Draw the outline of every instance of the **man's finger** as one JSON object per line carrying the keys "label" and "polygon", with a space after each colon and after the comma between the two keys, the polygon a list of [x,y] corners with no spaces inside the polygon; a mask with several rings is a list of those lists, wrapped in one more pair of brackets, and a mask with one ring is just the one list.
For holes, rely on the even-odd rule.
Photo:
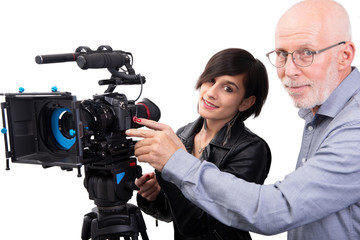
{"label": "man's finger", "polygon": [[150,154],[152,149],[151,146],[146,145],[144,146],[140,146],[140,147],[135,145],[135,149],[134,152],[135,156],[139,158],[139,157]]}

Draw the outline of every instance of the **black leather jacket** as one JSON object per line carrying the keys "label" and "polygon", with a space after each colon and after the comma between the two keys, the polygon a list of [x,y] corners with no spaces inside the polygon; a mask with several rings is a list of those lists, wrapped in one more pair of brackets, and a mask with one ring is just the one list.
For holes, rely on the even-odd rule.
{"label": "black leather jacket", "polygon": [[[175,239],[197,240],[246,239],[251,239],[250,233],[230,227],[223,224],[215,219],[210,215],[187,200],[176,186],[162,179],[161,173],[157,172],[156,177],[161,187],[161,191],[156,200],[151,202],[148,201],[139,195],[137,195],[138,206],[146,213],[153,216],[158,219],[168,222],[173,221]],[[226,137],[226,132],[227,126],[224,126],[217,134],[204,151],[201,158],[213,163],[222,171],[228,172],[247,181],[262,184],[267,176],[271,162],[271,152],[266,142],[246,128],[241,120],[237,119],[231,129],[231,133],[230,137],[225,145],[223,145]],[[194,122],[183,127],[178,130],[177,134],[190,154],[193,149],[195,136],[200,130],[203,124],[203,119],[200,117]]]}

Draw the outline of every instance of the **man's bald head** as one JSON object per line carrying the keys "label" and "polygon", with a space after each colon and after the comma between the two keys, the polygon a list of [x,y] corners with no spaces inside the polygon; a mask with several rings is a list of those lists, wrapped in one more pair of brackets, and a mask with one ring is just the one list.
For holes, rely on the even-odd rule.
{"label": "man's bald head", "polygon": [[351,27],[349,17],[345,9],[341,5],[334,1],[330,0],[305,0],[296,4],[287,11],[279,20],[276,30],[276,37],[287,35],[294,34],[294,30],[298,34],[302,34],[303,32],[316,34],[317,39],[326,42],[331,43],[343,41],[351,41]]}
{"label": "man's bald head", "polygon": [[[351,30],[349,17],[346,11],[341,5],[334,1],[330,0],[303,0],[292,7],[281,17],[278,23],[275,34],[275,48],[278,53],[277,60],[286,54],[287,58],[280,60],[286,63],[281,67],[277,68],[277,73],[285,88],[293,99],[296,106],[300,108],[311,108],[314,114],[318,109],[326,100],[337,86],[351,73],[351,65],[355,52],[355,46],[351,41]],[[301,66],[303,59],[308,57],[311,53],[311,63],[303,67]]]}

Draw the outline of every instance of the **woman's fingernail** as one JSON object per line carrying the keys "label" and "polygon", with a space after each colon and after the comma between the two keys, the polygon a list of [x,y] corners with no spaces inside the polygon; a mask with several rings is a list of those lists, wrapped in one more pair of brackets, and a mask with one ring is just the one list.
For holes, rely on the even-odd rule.
{"label": "woman's fingernail", "polygon": [[136,122],[140,123],[141,121],[141,119],[137,118],[136,117]]}
{"label": "woman's fingernail", "polygon": [[137,117],[135,115],[133,118],[133,122],[137,123],[135,122],[137,122]]}

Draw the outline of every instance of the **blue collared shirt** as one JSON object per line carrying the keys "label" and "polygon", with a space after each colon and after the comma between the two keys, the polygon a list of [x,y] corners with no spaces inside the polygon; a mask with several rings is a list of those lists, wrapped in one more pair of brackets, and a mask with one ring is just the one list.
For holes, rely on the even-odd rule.
{"label": "blue collared shirt", "polygon": [[321,240],[338,239],[355,240],[360,239],[360,74],[357,68],[353,70],[332,93],[314,116],[310,110],[300,110],[299,115],[305,119],[305,124],[302,143],[298,159],[296,170],[288,175],[283,180],[270,185],[259,185],[247,182],[230,174],[222,172],[214,165],[206,161],[201,162],[190,154],[182,150],[178,150],[169,160],[163,170],[163,178],[174,183],[181,189],[185,196],[225,224],[242,229],[268,235],[288,231],[288,240]]}

